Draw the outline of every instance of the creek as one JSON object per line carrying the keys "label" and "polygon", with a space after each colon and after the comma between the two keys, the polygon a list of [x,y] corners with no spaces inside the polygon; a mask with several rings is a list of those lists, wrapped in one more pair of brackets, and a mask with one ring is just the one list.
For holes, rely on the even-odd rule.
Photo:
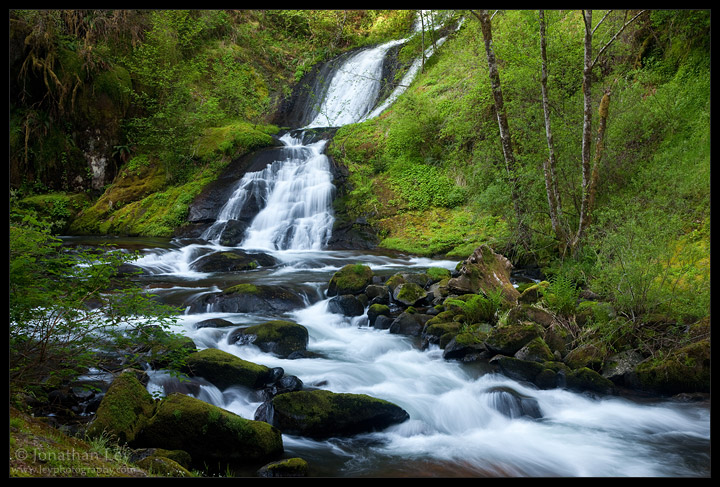
{"label": "creek", "polygon": [[[141,249],[142,258],[135,262],[146,272],[136,279],[161,300],[185,308],[174,330],[191,337],[199,349],[217,348],[252,362],[283,369],[285,374],[297,376],[307,386],[339,392],[366,394],[393,402],[409,412],[410,419],[383,431],[321,441],[284,434],[285,456],[306,458],[315,477],[389,477],[706,476],[710,475],[710,404],[658,399],[590,396],[561,389],[543,390],[509,379],[480,365],[445,360],[439,347],[423,349],[416,339],[367,326],[367,316],[352,318],[329,312],[326,291],[331,275],[347,263],[369,264],[376,276],[386,277],[400,271],[420,272],[432,266],[454,269],[458,262],[427,259],[392,253],[325,249],[335,221],[331,203],[334,193],[324,141],[303,142],[302,133],[284,134],[279,157],[263,169],[244,175],[201,239],[152,241],[130,238],[124,243]],[[378,68],[392,43],[349,56],[324,91],[324,104],[304,127],[337,126],[371,117],[378,100]],[[261,309],[248,313],[226,313],[209,306],[194,306],[205,296],[239,283],[283,285],[303,297],[304,307],[279,313]],[[261,352],[255,345],[229,344],[227,338],[236,328],[273,319],[287,319],[305,326],[309,333],[308,349],[317,357],[288,359]],[[209,254],[238,248],[270,254],[278,264],[237,272],[201,272],[193,264]],[[253,393],[238,386],[222,390],[203,380],[190,394],[251,420],[261,403]],[[239,220],[250,205],[258,209],[246,227],[243,240],[236,246],[220,245],[222,233],[228,222]],[[184,386],[162,371],[150,371],[149,391],[161,395]],[[218,317],[234,324],[226,327],[196,327],[197,322]],[[508,398],[512,396],[534,400],[532,415]]]}

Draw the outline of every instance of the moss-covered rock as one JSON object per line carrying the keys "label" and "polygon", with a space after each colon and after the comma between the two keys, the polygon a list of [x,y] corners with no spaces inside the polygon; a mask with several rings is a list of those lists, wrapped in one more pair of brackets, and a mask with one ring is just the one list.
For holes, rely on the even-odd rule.
{"label": "moss-covered rock", "polygon": [[406,306],[413,306],[424,300],[427,296],[427,292],[422,287],[415,283],[411,282],[405,282],[396,287],[393,292],[393,299],[398,302]]}
{"label": "moss-covered rock", "polygon": [[542,281],[542,282],[530,285],[526,287],[521,291],[518,289],[521,293],[518,299],[518,303],[525,304],[533,304],[539,301],[542,297],[544,292],[547,288],[549,284],[547,281]]}
{"label": "moss-covered rock", "polygon": [[147,471],[154,476],[165,477],[177,477],[182,478],[195,476],[191,472],[177,462],[169,458],[162,456],[149,456],[137,462],[137,466]]}
{"label": "moss-covered rock", "polygon": [[92,437],[107,435],[115,439],[121,444],[133,442],[146,423],[148,419],[153,413],[155,406],[155,401],[133,372],[125,372],[114,379],[98,408],[95,417],[88,430],[88,435]]}
{"label": "moss-covered rock", "polygon": [[489,361],[490,365],[499,372],[514,380],[531,382],[542,389],[551,389],[559,387],[564,387],[566,384],[566,377],[571,371],[566,365],[559,362],[539,362],[531,360],[525,360],[503,355],[497,355]]}
{"label": "moss-covered rock", "polygon": [[192,263],[192,269],[201,272],[235,272],[256,269],[260,267],[271,266],[276,263],[273,257],[263,253],[250,253],[239,250],[228,250],[230,251],[214,252],[200,258]]}
{"label": "moss-covered rock", "polygon": [[451,273],[448,269],[439,267],[430,267],[426,272],[426,274],[433,283],[441,281],[445,279],[449,279],[451,277]]}
{"label": "moss-covered rock", "polygon": [[532,340],[538,337],[542,336],[542,327],[534,323],[519,323],[517,324],[507,324],[494,328],[485,341],[485,344],[488,349],[498,354],[512,356]]}
{"label": "moss-covered rock", "polygon": [[260,477],[269,477],[273,478],[284,477],[308,477],[308,462],[301,458],[295,457],[269,463],[258,470],[257,475]]}
{"label": "moss-covered rock", "polygon": [[309,338],[307,329],[303,326],[290,321],[280,320],[275,320],[235,330],[228,338],[228,342],[238,344],[252,344],[256,346],[266,353],[272,353],[284,358],[296,352],[301,352],[306,350]]}
{"label": "moss-covered rock", "polygon": [[710,339],[704,339],[677,349],[660,358],[650,358],[638,365],[635,370],[636,379],[635,386],[646,391],[662,394],[676,394],[684,392],[710,392]]}
{"label": "moss-covered rock", "polygon": [[282,286],[264,285],[258,285],[247,283],[243,283],[228,288],[219,293],[209,294],[191,305],[191,311],[200,311],[205,309],[209,306],[218,311],[232,313],[244,313],[255,312],[259,310],[279,312],[286,312],[304,307],[305,303],[302,297],[291,290]]}
{"label": "moss-covered rock", "polygon": [[391,317],[391,311],[389,306],[384,304],[375,303],[375,304],[370,305],[367,312],[369,325],[373,327],[378,316],[384,316]]}
{"label": "moss-covered rock", "polygon": [[507,323],[512,324],[516,324],[524,322],[531,322],[539,324],[546,328],[550,326],[554,321],[553,315],[547,311],[534,305],[524,304],[520,304],[510,310],[507,317]]}
{"label": "moss-covered rock", "polygon": [[582,344],[568,352],[564,358],[564,362],[573,369],[585,367],[595,370],[600,370],[604,362],[608,355],[606,347],[602,342],[596,341],[591,341]]}
{"label": "moss-covered rock", "polygon": [[259,388],[271,382],[274,377],[272,369],[262,365],[243,360],[236,356],[218,349],[207,349],[188,355],[183,371],[191,376],[204,378],[221,389],[236,385],[240,385],[252,388]]}
{"label": "moss-covered rock", "polygon": [[328,286],[327,295],[331,296],[347,294],[361,294],[367,286],[372,283],[373,273],[369,266],[361,264],[349,264],[335,272],[331,278]]}
{"label": "moss-covered rock", "polygon": [[582,367],[571,371],[566,376],[566,384],[568,389],[584,392],[590,392],[608,395],[616,393],[614,383],[596,372],[586,367]]}
{"label": "moss-covered rock", "polygon": [[501,255],[495,253],[488,245],[482,245],[475,250],[460,266],[458,277],[451,278],[448,283],[449,289],[458,294],[477,294],[481,292],[488,293],[501,289],[505,302],[516,304],[519,294],[510,281],[510,272],[513,266],[508,259]]}
{"label": "moss-covered rock", "polygon": [[268,423],[245,419],[228,411],[195,398],[174,392],[160,402],[155,413],[136,440],[139,445],[152,445],[169,450],[182,450],[188,452],[196,465],[224,463],[251,463],[276,458],[283,453],[282,433]]}
{"label": "moss-covered rock", "polygon": [[334,393],[326,390],[292,392],[275,396],[272,401],[272,424],[287,434],[293,434],[315,438],[326,438],[338,436],[347,436],[384,429],[394,424],[401,423],[409,418],[408,412],[388,401],[361,394]]}
{"label": "moss-covered rock", "polygon": [[539,362],[553,361],[554,357],[553,353],[542,337],[536,337],[519,350],[515,355],[515,358],[532,361]]}

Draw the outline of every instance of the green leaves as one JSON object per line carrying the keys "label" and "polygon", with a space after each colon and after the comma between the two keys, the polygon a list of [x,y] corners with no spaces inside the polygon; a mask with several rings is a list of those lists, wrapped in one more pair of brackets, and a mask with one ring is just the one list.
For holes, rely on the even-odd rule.
{"label": "green leaves", "polygon": [[9,322],[10,356],[10,376],[13,387],[32,387],[41,384],[51,386],[82,373],[89,367],[99,365],[104,348],[116,351],[117,339],[133,329],[136,336],[136,346],[149,346],[157,338],[157,334],[137,333],[141,330],[156,327],[165,330],[174,322],[176,310],[155,302],[138,287],[117,279],[119,267],[135,257],[120,251],[63,247],[60,240],[49,235],[40,222],[29,218],[10,224]]}

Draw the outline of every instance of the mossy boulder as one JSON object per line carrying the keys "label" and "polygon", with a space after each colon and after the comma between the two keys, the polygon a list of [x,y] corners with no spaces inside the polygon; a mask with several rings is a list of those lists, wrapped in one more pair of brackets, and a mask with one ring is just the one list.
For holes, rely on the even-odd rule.
{"label": "mossy boulder", "polygon": [[677,349],[660,358],[650,358],[638,365],[635,370],[635,386],[639,389],[654,393],[671,395],[680,393],[699,392],[710,393],[710,339],[704,339]]}
{"label": "mossy boulder", "polygon": [[230,386],[239,385],[251,388],[260,388],[272,382],[275,378],[273,370],[265,366],[247,361],[229,353],[218,349],[206,349],[189,355],[186,359],[183,371],[191,376],[204,378],[221,389],[225,389]]}
{"label": "mossy boulder", "polygon": [[391,317],[391,311],[389,306],[384,304],[375,303],[370,305],[367,312],[369,325],[373,327],[378,316],[382,316]]}
{"label": "mossy boulder", "polygon": [[509,311],[507,319],[507,323],[516,324],[524,322],[531,322],[539,324],[546,328],[552,325],[554,321],[554,316],[547,311],[534,305],[524,304],[520,304]]}
{"label": "mossy boulder", "polygon": [[[485,341],[490,333],[490,326],[485,324],[481,324],[460,331],[456,335],[452,336],[449,340],[443,347],[443,358],[451,360],[457,360],[465,362],[470,362],[478,360],[482,360],[490,358],[495,353],[489,351],[485,345]],[[450,337],[449,334],[441,336],[439,344],[443,345],[443,341]]]}
{"label": "mossy boulder", "polygon": [[554,355],[542,337],[536,337],[516,352],[514,356],[519,359],[539,362],[554,361]]}
{"label": "mossy boulder", "polygon": [[393,292],[393,299],[405,306],[413,306],[424,300],[427,296],[427,292],[418,284],[411,282],[407,282],[397,285]]}
{"label": "mossy boulder", "polygon": [[564,358],[564,362],[573,369],[585,367],[595,370],[600,370],[604,362],[608,355],[607,350],[604,344],[598,341],[591,341],[581,344],[568,352]]}
{"label": "mossy boulder", "polygon": [[155,413],[137,439],[137,443],[143,445],[153,445],[163,449],[187,451],[196,465],[224,463],[251,463],[278,458],[283,452],[282,434],[279,430],[264,422],[245,419],[221,408],[192,397],[174,392],[160,402]]}
{"label": "mossy boulder", "polygon": [[337,393],[325,390],[289,392],[272,398],[272,424],[287,434],[299,435],[319,439],[333,437],[351,436],[357,434],[381,430],[409,419],[408,413],[400,407],[388,401],[361,394]]}
{"label": "mossy boulder", "polygon": [[280,320],[274,320],[263,323],[236,330],[228,336],[228,342],[241,345],[248,344],[252,344],[256,346],[266,353],[271,353],[279,356],[285,358],[296,352],[301,352],[306,350],[309,338],[308,331],[304,326],[290,321]]}
{"label": "mossy boulder", "polygon": [[589,392],[607,395],[612,394],[616,392],[614,383],[597,372],[586,367],[582,367],[571,371],[566,376],[566,387],[569,389],[584,392]]}
{"label": "mossy boulder", "polygon": [[182,478],[195,476],[191,472],[177,462],[169,458],[161,456],[149,456],[137,462],[137,466],[147,471],[154,476],[165,477],[175,477]]}
{"label": "mossy boulder", "polygon": [[451,292],[458,294],[473,294],[494,292],[498,289],[502,289],[502,294],[505,301],[512,304],[516,303],[519,296],[519,292],[514,287],[510,280],[510,272],[513,266],[507,258],[494,252],[488,245],[481,245],[459,266],[459,275],[448,280],[448,286]]}
{"label": "mossy boulder", "polygon": [[525,360],[503,355],[497,355],[488,362],[495,370],[512,379],[520,381],[526,381],[534,384],[541,389],[551,389],[566,386],[566,376],[572,371],[565,365],[559,362],[539,362],[531,360]]}
{"label": "mossy boulder", "polygon": [[491,351],[498,354],[512,356],[531,341],[536,338],[542,336],[542,327],[534,323],[525,322],[527,323],[507,324],[493,328],[491,332],[485,341],[486,347]]}
{"label": "mossy boulder", "polygon": [[426,274],[433,283],[441,281],[445,279],[449,279],[451,277],[451,273],[448,269],[439,267],[430,267],[426,272]]}
{"label": "mossy boulder", "polygon": [[329,282],[327,293],[328,296],[333,296],[347,294],[361,294],[367,286],[372,283],[373,272],[369,266],[361,264],[348,264],[343,267],[334,273]]}
{"label": "mossy boulder", "polygon": [[153,413],[155,406],[155,401],[133,372],[125,372],[114,379],[99,406],[94,419],[87,431],[90,437],[99,437],[103,435],[107,435],[116,440],[121,444],[133,442],[146,423],[148,419]]}
{"label": "mossy boulder", "polygon": [[258,470],[257,474],[259,477],[274,478],[299,477],[308,477],[308,462],[301,458],[295,457],[269,463]]}
{"label": "mossy boulder", "polygon": [[[435,320],[435,317],[427,321],[426,325],[422,332],[422,341],[424,348],[432,344],[436,344],[443,348],[443,344],[448,343],[452,338],[458,334],[461,329],[462,324],[456,321],[451,321]],[[445,340],[441,340],[444,336]]]}
{"label": "mossy boulder", "polygon": [[231,313],[245,313],[261,311],[274,312],[286,312],[301,308],[305,306],[303,298],[291,290],[281,286],[265,285],[258,285],[247,283],[242,283],[228,288],[219,293],[210,294],[192,305],[191,309],[197,311],[210,307],[216,311]]}

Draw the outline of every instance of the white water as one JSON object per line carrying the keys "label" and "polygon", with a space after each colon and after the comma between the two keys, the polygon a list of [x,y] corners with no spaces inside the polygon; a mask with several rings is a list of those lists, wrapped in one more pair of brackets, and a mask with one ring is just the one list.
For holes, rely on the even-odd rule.
{"label": "white water", "polygon": [[[286,374],[298,376],[305,384],[339,392],[363,393],[391,401],[408,411],[411,419],[384,431],[352,438],[321,441],[283,435],[286,455],[306,458],[316,476],[439,476],[443,477],[496,476],[710,476],[710,420],[708,407],[667,401],[644,404],[618,398],[594,398],[561,390],[539,390],[498,375],[443,359],[440,349],[420,350],[412,339],[365,326],[364,317],[350,319],[327,311],[328,300],[324,298],[292,313],[270,318],[262,309],[255,314],[225,314],[206,312],[183,315],[177,329],[193,339],[199,348],[219,348],[244,359],[271,367],[282,367]],[[283,139],[290,156],[244,178],[218,217],[218,227],[238,217],[249,194],[259,190],[266,205],[251,224],[242,248],[266,249],[282,263],[277,268],[256,270],[251,274],[213,276],[192,271],[192,262],[208,252],[218,251],[216,228],[205,235],[208,245],[192,244],[179,249],[148,252],[137,264],[157,275],[182,281],[173,289],[163,291],[197,295],[217,291],[224,279],[244,279],[310,287],[322,295],[333,272],[348,263],[365,262],[377,273],[388,275],[401,269],[420,270],[436,264],[452,270],[456,263],[322,250],[332,227],[332,186],[323,142],[305,147],[288,136]],[[195,328],[195,323],[210,318],[223,318],[239,325],[261,322],[273,318],[292,319],[309,330],[309,350],[320,354],[319,358],[287,360],[262,352],[252,345],[238,346],[226,342],[231,329]],[[359,85],[372,98],[378,77],[361,74],[358,84],[351,85],[346,75],[354,68],[382,64],[380,54],[391,46],[382,46],[376,51],[363,51],[351,58],[331,86],[331,99],[322,110],[323,119],[316,119],[307,127],[349,124],[371,114],[373,103],[357,92]],[[252,420],[259,404],[251,392],[237,386],[221,391],[211,384],[203,384],[198,397]],[[508,388],[537,401],[542,418],[508,417],[497,408],[495,388]],[[147,388],[162,393],[171,381],[158,371]]]}
{"label": "white water", "polygon": [[[543,390],[452,361],[443,360],[440,349],[420,350],[411,338],[368,327],[362,318],[350,318],[328,312],[328,298],[280,317],[305,325],[310,335],[308,348],[322,357],[290,360],[267,354],[252,345],[237,346],[226,341],[233,329],[195,328],[195,323],[208,318],[223,318],[240,325],[264,321],[269,317],[244,314],[201,313],[183,316],[177,328],[192,338],[200,348],[218,348],[244,359],[271,367],[282,367],[286,374],[298,376],[304,384],[339,392],[362,393],[394,402],[408,411],[411,419],[384,431],[348,439],[315,440],[284,435],[286,455],[306,458],[324,476],[578,476],[709,476],[710,415],[707,407],[668,401],[644,404],[617,397],[594,398],[560,389]],[[267,278],[278,277],[284,282],[303,281],[323,289],[333,271],[346,262],[366,262],[379,274],[405,269],[421,270],[434,263],[352,254],[295,253],[284,251],[287,267],[267,271]],[[252,420],[259,404],[249,391],[234,387],[223,391],[206,384],[198,397]],[[495,388],[508,388],[537,401],[542,418],[508,417],[497,408]],[[153,380],[148,388],[162,392],[163,380]],[[441,262],[450,269],[454,262]]]}

